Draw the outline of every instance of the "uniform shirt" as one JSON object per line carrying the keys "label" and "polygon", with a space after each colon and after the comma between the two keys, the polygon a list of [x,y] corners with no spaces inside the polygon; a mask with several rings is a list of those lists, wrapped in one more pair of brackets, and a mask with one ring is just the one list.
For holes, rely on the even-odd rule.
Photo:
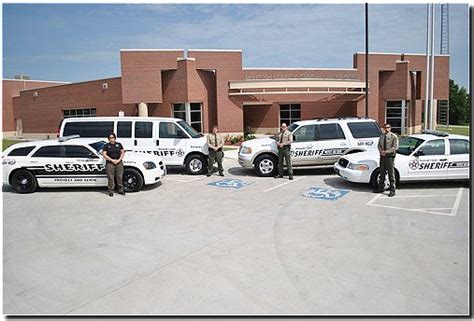
{"label": "uniform shirt", "polygon": [[115,142],[115,144],[108,143],[104,145],[103,151],[107,152],[107,156],[108,156],[112,159],[116,160],[120,158],[123,147],[121,143]]}
{"label": "uniform shirt", "polygon": [[[385,150],[388,154],[395,155],[399,145],[398,143],[398,139],[397,135],[391,132],[390,132],[386,134],[384,133],[380,136],[378,144],[378,148],[379,152]],[[387,146],[384,146],[384,142],[385,144]]]}
{"label": "uniform shirt", "polygon": [[288,146],[290,146],[293,141],[293,137],[291,132],[290,131],[286,129],[286,130],[280,132],[277,136],[277,143],[283,143],[283,145]]}
{"label": "uniform shirt", "polygon": [[222,136],[218,134],[210,133],[207,136],[207,144],[212,146],[217,147],[224,144],[224,140]]}

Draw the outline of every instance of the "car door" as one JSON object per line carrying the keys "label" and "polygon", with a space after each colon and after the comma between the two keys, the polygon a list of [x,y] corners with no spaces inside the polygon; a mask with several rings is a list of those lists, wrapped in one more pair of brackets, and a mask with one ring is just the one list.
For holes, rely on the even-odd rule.
{"label": "car door", "polygon": [[448,139],[449,143],[450,151],[448,158],[449,164],[447,174],[447,179],[469,179],[469,165],[470,163],[469,158],[470,142],[466,139],[462,139]]}
{"label": "car door", "polygon": [[409,174],[407,180],[443,180],[447,178],[448,164],[448,158],[446,149],[446,139],[433,139],[425,142],[412,154],[411,159],[408,160],[407,165]]}
{"label": "car door", "polygon": [[[310,124],[308,125],[303,125],[296,129],[293,133],[293,142],[291,145],[291,157],[293,165],[310,165],[315,163],[317,155],[317,149],[315,140],[316,130],[316,124]],[[276,139],[278,142],[279,137],[277,134]]]}
{"label": "car door", "polygon": [[159,144],[159,140],[154,138],[153,133],[154,121],[134,121],[133,142],[133,149],[144,152],[150,153],[154,153],[154,152]]}
{"label": "car door", "polygon": [[76,186],[107,186],[107,178],[105,168],[105,161],[102,156],[98,155],[97,152],[85,146],[79,145],[65,145],[65,159],[67,164],[72,164],[72,168],[70,174],[74,176],[70,184]]}
{"label": "car door", "polygon": [[327,124],[319,124],[317,128],[316,141],[316,146],[319,151],[317,161],[318,165],[322,165],[324,164],[331,165],[335,163],[348,147],[348,143],[346,139],[345,135],[339,123],[329,123]]}
{"label": "car door", "polygon": [[158,155],[162,157],[166,165],[183,165],[186,153],[186,140],[190,138],[186,133],[179,125],[174,122],[168,121],[160,121],[158,128],[158,135],[160,143],[158,147]]}
{"label": "car door", "polygon": [[27,167],[35,176],[40,187],[44,186],[55,187],[67,186],[72,180],[70,173],[65,170],[67,165],[64,157],[65,151],[64,146],[60,145],[55,145],[53,146],[43,146],[39,148],[33,153],[28,162]]}

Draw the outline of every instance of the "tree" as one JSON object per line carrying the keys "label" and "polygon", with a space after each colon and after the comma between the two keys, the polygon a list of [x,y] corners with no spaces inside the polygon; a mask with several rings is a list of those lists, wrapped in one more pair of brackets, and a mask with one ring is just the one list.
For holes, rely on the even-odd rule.
{"label": "tree", "polygon": [[467,91],[464,87],[459,87],[459,85],[454,82],[454,80],[450,79],[449,84],[449,120],[450,124],[455,125],[469,125],[470,113],[470,106],[469,97]]}

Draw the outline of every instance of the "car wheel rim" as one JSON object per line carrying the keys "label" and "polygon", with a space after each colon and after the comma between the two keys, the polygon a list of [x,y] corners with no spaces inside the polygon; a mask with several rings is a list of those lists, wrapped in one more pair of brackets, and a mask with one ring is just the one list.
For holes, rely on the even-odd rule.
{"label": "car wheel rim", "polygon": [[136,176],[132,174],[127,174],[129,175],[124,175],[124,177],[125,187],[129,190],[133,190],[137,185],[137,181],[138,181]]}
{"label": "car wheel rim", "polygon": [[272,161],[268,159],[265,159],[260,162],[259,167],[260,171],[264,174],[268,174],[272,172],[274,168],[274,165]]}
{"label": "car wheel rim", "polygon": [[190,161],[189,166],[192,172],[199,172],[202,168],[202,162],[198,159],[194,159]]}
{"label": "car wheel rim", "polygon": [[16,181],[16,186],[20,189],[24,191],[29,190],[31,187],[33,182],[26,176],[24,175],[22,175],[18,177]]}

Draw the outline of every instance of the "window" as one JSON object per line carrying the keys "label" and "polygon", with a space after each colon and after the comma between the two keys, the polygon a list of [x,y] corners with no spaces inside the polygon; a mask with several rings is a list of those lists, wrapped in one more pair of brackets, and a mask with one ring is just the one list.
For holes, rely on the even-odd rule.
{"label": "window", "polygon": [[192,138],[196,138],[203,137],[201,136],[203,135],[198,132],[192,127],[187,123],[184,121],[178,121],[178,123]]}
{"label": "window", "polygon": [[66,146],[65,147],[65,157],[68,158],[97,158],[99,157],[92,152],[92,151],[87,148],[83,146],[75,145],[68,145]]}
{"label": "window", "polygon": [[318,140],[330,140],[341,139],[345,139],[345,136],[339,124],[335,123],[331,124],[320,124],[319,127],[319,135]]}
{"label": "window", "polygon": [[401,100],[396,101],[386,101],[386,122],[390,124],[394,133],[401,134],[405,134],[405,129],[408,123],[408,112],[407,112],[409,105],[409,101]]}
{"label": "window", "polygon": [[465,154],[469,154],[469,148],[470,150],[469,141],[462,139],[449,139],[450,147],[450,154],[452,155]]}
{"label": "window", "polygon": [[[294,137],[294,141],[299,142],[315,141],[316,129],[316,125],[305,125],[307,126],[302,126],[295,131],[293,135]],[[279,137],[277,134],[277,139],[278,141]]]}
{"label": "window", "polygon": [[202,132],[202,117],[201,119],[202,114],[201,107],[201,103],[191,103],[190,106],[190,118],[188,121],[193,128],[198,132]]}
{"label": "window", "polygon": [[152,131],[153,123],[151,122],[141,122],[137,121],[135,124],[135,138],[152,138]]}
{"label": "window", "polygon": [[424,142],[424,140],[412,137],[408,137],[401,139],[399,142],[399,147],[397,151],[398,154],[401,154],[407,156],[409,155]]}
{"label": "window", "polygon": [[374,122],[354,122],[350,123],[347,123],[348,126],[351,132],[353,137],[357,139],[364,138],[371,138],[378,137],[382,134],[381,133],[379,126]]}
{"label": "window", "polygon": [[63,110],[63,118],[80,117],[95,117],[96,115],[96,108],[83,108],[79,109],[67,109]]}
{"label": "window", "polygon": [[26,156],[36,147],[34,146],[29,146],[27,147],[23,147],[14,149],[7,155],[10,156]]}
{"label": "window", "polygon": [[117,124],[117,137],[120,138],[131,138],[132,136],[132,122],[128,122],[120,121]]}
{"label": "window", "polygon": [[281,123],[285,123],[288,125],[301,120],[301,105],[299,104],[282,104],[284,105],[280,105],[280,125]]}
{"label": "window", "polygon": [[437,140],[433,140],[428,142],[423,146],[419,149],[423,152],[423,155],[428,155],[426,156],[433,155],[445,155],[445,140],[443,139],[439,139]]}
{"label": "window", "polygon": [[178,103],[173,105],[173,117],[181,119],[186,122],[199,133],[203,132],[202,131],[202,103]]}
{"label": "window", "polygon": [[109,133],[113,132],[114,126],[114,122],[96,121],[98,122],[92,121],[88,122],[80,121],[75,122],[69,122],[65,124],[63,132],[63,136],[75,135],[79,135],[81,137],[90,137],[97,138],[108,137]]}
{"label": "window", "polygon": [[39,149],[34,153],[32,157],[42,157],[55,158],[64,157],[64,146],[44,146]]}
{"label": "window", "polygon": [[186,121],[186,107],[184,103],[181,103],[177,104],[173,104],[173,116],[174,118],[178,118]]}
{"label": "window", "polygon": [[159,134],[160,138],[187,138],[187,136],[182,129],[179,128],[175,123],[171,122],[160,122],[159,127]]}

